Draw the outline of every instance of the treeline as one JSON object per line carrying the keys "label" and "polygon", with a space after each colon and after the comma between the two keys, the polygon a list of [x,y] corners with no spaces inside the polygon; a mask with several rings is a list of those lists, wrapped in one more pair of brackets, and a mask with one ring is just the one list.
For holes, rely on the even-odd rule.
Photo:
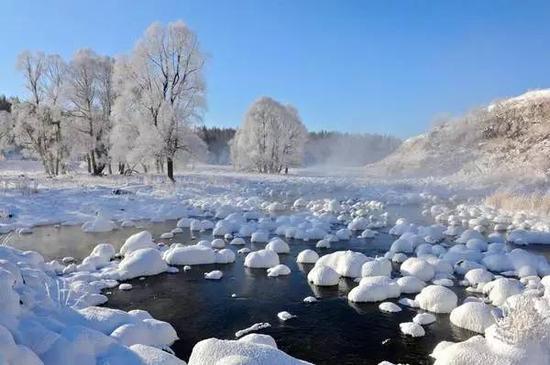
{"label": "treeline", "polygon": [[[303,164],[307,166],[339,164],[343,166],[360,166],[380,160],[390,154],[398,148],[402,141],[398,138],[389,135],[344,133],[331,131],[320,131],[318,132],[309,132],[304,148],[304,159]],[[231,141],[237,130],[233,128],[203,127],[198,130],[198,134],[206,144],[209,152],[208,161],[213,164],[230,165],[231,161],[229,154]]]}
{"label": "treeline", "polygon": [[360,166],[380,160],[390,154],[398,148],[402,141],[398,138],[388,135],[371,134],[365,133],[360,134],[335,132],[329,131],[322,131],[318,132],[310,132],[305,148],[304,164],[309,165],[329,165],[352,166]]}
{"label": "treeline", "polygon": [[209,127],[203,126],[197,129],[198,136],[206,143],[208,150],[208,163],[218,165],[227,165],[231,164],[230,147],[230,142],[234,137],[236,133],[236,129],[232,128]]}

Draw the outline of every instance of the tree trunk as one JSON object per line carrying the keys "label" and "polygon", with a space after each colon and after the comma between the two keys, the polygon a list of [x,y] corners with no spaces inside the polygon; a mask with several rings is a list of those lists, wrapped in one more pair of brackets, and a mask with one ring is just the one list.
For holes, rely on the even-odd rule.
{"label": "tree trunk", "polygon": [[112,167],[111,163],[109,162],[107,166],[108,166],[108,171],[109,175],[112,175],[113,174]]}
{"label": "tree trunk", "polygon": [[125,171],[125,167],[124,163],[119,163],[118,168],[119,174],[122,175],[123,175]]}
{"label": "tree trunk", "polygon": [[88,173],[91,173],[92,171],[91,166],[91,162],[90,155],[88,154],[86,154],[87,167]]}
{"label": "tree trunk", "polygon": [[173,166],[174,168],[173,160],[171,157],[167,157],[167,175],[169,179],[173,182],[175,182],[174,176],[173,173]]}

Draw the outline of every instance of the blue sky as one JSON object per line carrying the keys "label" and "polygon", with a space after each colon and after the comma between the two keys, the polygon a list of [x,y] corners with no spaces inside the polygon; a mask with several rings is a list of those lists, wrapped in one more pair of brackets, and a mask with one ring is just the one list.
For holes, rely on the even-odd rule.
{"label": "blue sky", "polygon": [[69,57],[79,48],[90,47],[101,53],[114,55],[129,52],[146,27],[153,21],[165,22],[181,19],[197,32],[204,51],[209,57],[206,72],[208,87],[208,111],[205,116],[206,125],[237,126],[250,103],[259,96],[266,95],[297,106],[308,129],[387,133],[405,137],[420,133],[429,127],[434,117],[448,113],[457,114],[500,97],[515,95],[530,89],[550,87],[550,1],[417,1],[409,0],[353,1],[259,0],[243,1],[181,0],[177,1],[55,0],[45,1],[3,0],[0,9],[0,92],[9,95],[25,95],[22,81],[15,69],[16,55],[24,49],[41,50]]}

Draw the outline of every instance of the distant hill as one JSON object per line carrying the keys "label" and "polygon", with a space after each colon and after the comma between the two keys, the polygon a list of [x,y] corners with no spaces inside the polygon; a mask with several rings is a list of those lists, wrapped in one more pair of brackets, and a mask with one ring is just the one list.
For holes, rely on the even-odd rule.
{"label": "distant hill", "polygon": [[531,91],[516,97],[496,101],[486,106],[473,110],[465,115],[440,123],[424,134],[405,140],[397,150],[382,160],[366,166],[367,175],[406,177],[449,176],[495,176],[505,174],[509,176],[550,176],[550,89]]}

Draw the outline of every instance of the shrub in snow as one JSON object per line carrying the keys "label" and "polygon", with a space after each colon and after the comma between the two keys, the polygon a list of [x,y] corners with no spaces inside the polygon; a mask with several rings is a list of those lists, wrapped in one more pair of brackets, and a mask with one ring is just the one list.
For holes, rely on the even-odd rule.
{"label": "shrub in snow", "polygon": [[384,302],[379,305],[379,310],[386,312],[393,313],[402,311],[401,307],[400,307],[394,303],[390,302]]}
{"label": "shrub in snow", "polygon": [[275,266],[279,264],[279,258],[277,253],[273,250],[263,249],[255,252],[251,252],[245,257],[244,266],[251,268],[270,268]]}
{"label": "shrub in snow", "polygon": [[211,271],[204,274],[205,279],[214,280],[218,280],[222,278],[224,273],[219,270],[213,270],[215,271]]}
{"label": "shrub in snow", "polygon": [[413,318],[413,322],[419,325],[428,325],[435,322],[436,321],[436,317],[432,314],[428,313],[420,313],[414,316]]}
{"label": "shrub in snow", "polygon": [[327,266],[320,266],[316,265],[307,275],[308,282],[309,282],[317,286],[331,286],[338,285],[340,279],[340,275],[335,271],[331,268]]}
{"label": "shrub in snow", "polygon": [[457,305],[458,298],[454,292],[446,287],[437,285],[429,285],[423,289],[415,298],[415,303],[416,301],[421,309],[436,313],[450,313]]}
{"label": "shrub in snow", "polygon": [[246,341],[234,340],[221,340],[211,338],[199,342],[194,346],[187,365],[222,365],[220,364],[235,365],[271,364],[284,365],[305,365],[309,363],[294,358],[275,348],[273,346]]}
{"label": "shrub in snow", "polygon": [[131,252],[139,249],[148,248],[157,248],[153,241],[151,233],[147,231],[143,231],[138,233],[134,234],[127,238],[120,250],[120,254],[125,255]]}
{"label": "shrub in snow", "polygon": [[82,226],[82,231],[87,232],[109,232],[116,229],[116,225],[113,221],[101,216],[96,216],[93,220],[86,222]]}
{"label": "shrub in snow", "polygon": [[118,278],[121,280],[126,280],[141,276],[152,276],[166,271],[167,267],[166,263],[162,258],[161,254],[157,249],[146,248],[128,252],[118,266]]}
{"label": "shrub in snow", "polygon": [[550,313],[547,309],[550,305],[550,299],[546,297],[538,298],[522,296],[515,306],[505,313],[503,318],[485,330],[485,336],[475,336],[465,341],[448,345],[444,345],[442,350],[434,351],[433,355],[436,359],[435,365],[452,364],[470,364],[477,363],[481,358],[485,363],[518,365],[527,364],[547,364],[550,360],[550,332],[548,324]]}
{"label": "shrub in snow", "polygon": [[289,253],[290,249],[288,244],[286,242],[279,238],[274,238],[266,245],[265,249],[274,251],[278,253],[283,254]]}
{"label": "shrub in snow", "polygon": [[408,335],[414,337],[421,337],[425,335],[425,331],[424,331],[423,327],[413,322],[405,322],[399,324],[400,330],[403,334]]}
{"label": "shrub in snow", "polygon": [[283,264],[280,264],[273,267],[267,269],[267,275],[270,277],[275,277],[283,275],[288,275],[292,272],[291,271],[287,266]]}
{"label": "shrub in snow", "polygon": [[414,276],[404,276],[396,280],[397,285],[400,287],[402,293],[407,294],[411,294],[420,292],[426,285],[426,283],[418,278]]}
{"label": "shrub in snow", "polygon": [[319,255],[314,251],[309,249],[307,249],[300,252],[297,257],[297,263],[300,263],[313,264],[319,259]]}
{"label": "shrub in snow", "polygon": [[380,259],[377,259],[370,261],[365,262],[362,266],[361,274],[363,277],[370,276],[386,276],[390,278],[392,270],[392,266],[390,261],[384,258]]}
{"label": "shrub in snow", "polygon": [[450,314],[450,320],[453,325],[473,331],[473,332],[484,333],[489,326],[495,323],[495,319],[491,313],[491,308],[483,302],[467,302],[452,310]]}
{"label": "shrub in snow", "polygon": [[347,250],[349,251],[339,251],[329,254],[323,256],[316,262],[316,266],[329,266],[341,276],[355,278],[361,276],[362,265],[370,259],[362,253]]}
{"label": "shrub in snow", "polygon": [[472,285],[476,285],[482,283],[486,283],[492,281],[494,277],[494,275],[485,269],[481,268],[476,268],[478,269],[473,269],[468,271],[465,276],[465,279]]}
{"label": "shrub in snow", "polygon": [[434,267],[426,261],[426,260],[414,257],[410,257],[401,264],[400,270],[403,275],[407,275],[414,276],[418,278],[423,281],[430,281],[434,277],[435,273]]}
{"label": "shrub in snow", "polygon": [[[3,245],[0,249],[0,300],[1,313],[0,338],[0,363],[5,364],[82,364],[115,363],[142,364],[139,356],[126,346],[131,342],[162,347],[170,346],[177,338],[175,331],[168,323],[154,320],[144,311],[133,311],[129,312],[101,307],[88,307],[89,303],[94,301],[101,289],[116,286],[116,281],[101,279],[101,274],[77,273],[68,277],[51,277],[52,273],[43,270],[44,266],[43,260],[39,260],[40,255],[22,252]],[[138,326],[138,330],[127,333],[130,337],[120,336],[129,325]],[[139,256],[152,249],[142,249],[126,256]],[[167,354],[167,359],[176,359],[173,355]]]}

